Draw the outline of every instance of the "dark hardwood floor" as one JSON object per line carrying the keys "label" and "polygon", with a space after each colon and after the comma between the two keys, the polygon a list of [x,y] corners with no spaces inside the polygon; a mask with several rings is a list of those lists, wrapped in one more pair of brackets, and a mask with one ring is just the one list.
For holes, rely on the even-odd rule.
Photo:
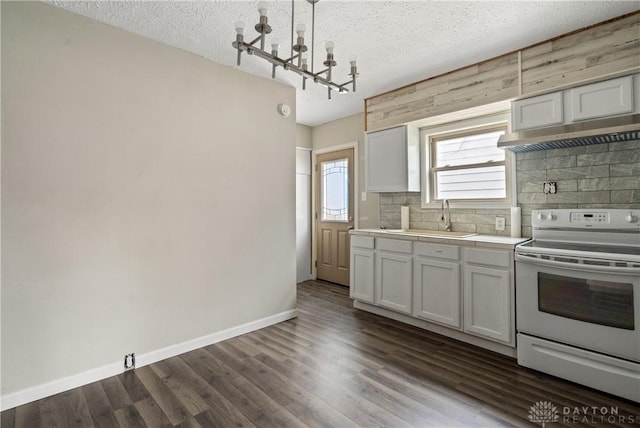
{"label": "dark hardwood floor", "polygon": [[[465,427],[538,426],[527,419],[530,406],[539,401],[550,401],[560,411],[560,420],[547,427],[564,426],[630,426],[631,416],[640,427],[640,405],[519,367],[513,359],[387,319],[353,309],[346,288],[317,281],[308,281],[298,286],[298,318],[38,401],[2,412],[1,427],[209,427],[255,426],[260,427],[318,426],[325,427]],[[618,409],[616,417],[603,419],[601,412],[578,415],[576,419],[565,420],[561,410],[586,407]]]}

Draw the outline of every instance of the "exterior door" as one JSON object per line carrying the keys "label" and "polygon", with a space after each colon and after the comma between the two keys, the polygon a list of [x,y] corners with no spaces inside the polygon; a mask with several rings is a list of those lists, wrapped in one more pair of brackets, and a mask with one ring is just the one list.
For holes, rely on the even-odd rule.
{"label": "exterior door", "polygon": [[316,203],[317,271],[317,278],[347,286],[349,285],[350,253],[350,240],[348,231],[353,228],[354,182],[353,178],[354,160],[354,149],[347,149],[318,155],[316,165],[316,191],[317,199]]}

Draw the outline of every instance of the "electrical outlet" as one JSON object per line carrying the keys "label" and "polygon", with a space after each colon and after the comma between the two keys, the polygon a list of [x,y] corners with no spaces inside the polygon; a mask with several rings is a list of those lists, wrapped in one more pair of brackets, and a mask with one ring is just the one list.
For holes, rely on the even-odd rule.
{"label": "electrical outlet", "polygon": [[556,194],[557,192],[557,182],[544,182],[543,185],[543,193],[546,194]]}
{"label": "electrical outlet", "polygon": [[365,202],[367,199],[367,194],[364,190],[362,193],[361,191],[361,201]]}
{"label": "electrical outlet", "polygon": [[495,229],[498,231],[504,231],[505,229],[506,223],[506,219],[503,217],[496,217],[495,222]]}
{"label": "electrical outlet", "polygon": [[130,370],[135,369],[135,353],[129,353],[131,354],[126,354],[124,358],[124,370]]}

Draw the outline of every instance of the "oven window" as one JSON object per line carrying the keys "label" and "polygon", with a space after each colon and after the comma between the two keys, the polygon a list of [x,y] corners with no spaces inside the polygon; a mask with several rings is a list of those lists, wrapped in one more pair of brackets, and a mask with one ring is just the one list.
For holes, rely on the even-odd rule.
{"label": "oven window", "polygon": [[592,323],[624,329],[634,330],[634,306],[633,285],[629,283],[619,283],[567,277],[538,272],[538,307],[540,311],[564,317]]}

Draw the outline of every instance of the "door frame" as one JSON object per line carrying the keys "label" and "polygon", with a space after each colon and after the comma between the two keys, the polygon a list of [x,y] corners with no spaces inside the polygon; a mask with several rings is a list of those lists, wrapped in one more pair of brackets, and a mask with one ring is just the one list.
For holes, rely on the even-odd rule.
{"label": "door frame", "polygon": [[316,199],[317,173],[316,175],[317,159],[317,155],[348,149],[354,149],[354,193],[353,197],[354,209],[354,228],[358,230],[359,220],[359,194],[360,190],[359,185],[359,163],[358,150],[359,140],[353,142],[312,150],[312,158],[311,173],[312,177],[311,184],[311,223],[312,227],[311,240],[311,273],[312,279],[317,279],[317,238]]}

